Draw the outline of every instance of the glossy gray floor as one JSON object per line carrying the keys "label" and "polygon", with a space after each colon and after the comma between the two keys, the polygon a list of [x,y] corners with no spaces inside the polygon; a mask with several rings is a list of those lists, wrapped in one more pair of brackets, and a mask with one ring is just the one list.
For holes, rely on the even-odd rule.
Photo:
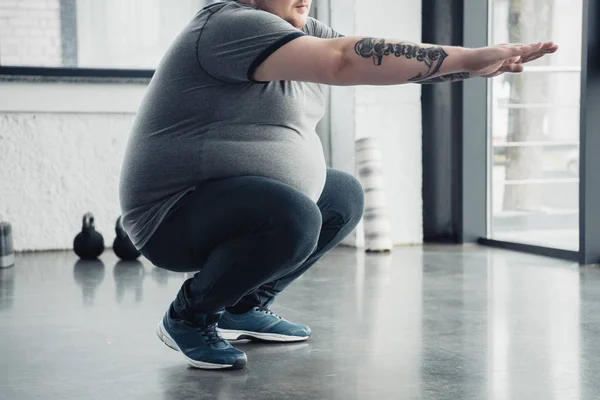
{"label": "glossy gray floor", "polygon": [[309,342],[292,345],[238,344],[249,356],[247,369],[233,372],[207,372],[187,368],[180,355],[164,346],[155,336],[155,326],[186,276],[159,270],[147,262],[121,263],[108,251],[97,264],[79,263],[71,253],[42,253],[17,256],[18,266],[0,273],[0,399],[110,399],[489,399],[506,400],[597,399],[600,386],[600,270],[549,259],[479,247],[401,247],[388,256],[370,256],[345,248],[336,249],[279,298],[273,309],[286,317],[310,324],[315,334]]}

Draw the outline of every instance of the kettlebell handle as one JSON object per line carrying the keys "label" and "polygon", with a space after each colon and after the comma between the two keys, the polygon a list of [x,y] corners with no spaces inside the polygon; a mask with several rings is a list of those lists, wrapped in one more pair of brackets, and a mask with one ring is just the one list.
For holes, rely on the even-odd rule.
{"label": "kettlebell handle", "polygon": [[94,218],[93,214],[88,212],[88,213],[85,214],[83,218],[83,229],[95,229],[95,225]]}

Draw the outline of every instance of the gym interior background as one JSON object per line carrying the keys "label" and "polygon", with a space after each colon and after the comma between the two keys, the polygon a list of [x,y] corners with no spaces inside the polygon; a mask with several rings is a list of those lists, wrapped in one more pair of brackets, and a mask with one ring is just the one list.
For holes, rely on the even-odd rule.
{"label": "gym interior background", "polygon": [[[305,347],[250,347],[243,349],[259,361],[241,374],[217,375],[185,370],[155,343],[151,326],[185,276],[162,272],[146,261],[122,262],[108,248],[98,264],[81,264],[71,250],[85,212],[94,212],[96,226],[109,245],[115,237],[114,223],[118,215],[118,176],[129,130],[152,73],[167,46],[196,11],[209,0],[0,0],[0,221],[11,222],[16,266],[0,271],[0,329],[9,338],[0,342],[0,399],[49,398],[204,398],[389,398],[592,399],[600,385],[593,372],[600,362],[593,349],[600,336],[600,322],[597,317],[600,247],[600,161],[594,150],[600,148],[600,13],[599,0],[314,0],[313,15],[347,35],[373,35],[429,43],[476,46],[505,42],[553,40],[562,47],[558,54],[528,67],[523,75],[445,85],[330,88],[328,112],[319,129],[329,165],[356,175],[356,140],[377,136],[382,152],[394,251],[388,255],[364,255],[364,236],[360,229],[284,295],[279,306],[323,331]],[[323,312],[337,327],[309,314],[315,307],[332,309]],[[314,295],[314,304],[301,304],[303,290]],[[365,329],[354,337],[342,329],[355,330],[358,323]],[[335,330],[341,338],[323,338]]]}

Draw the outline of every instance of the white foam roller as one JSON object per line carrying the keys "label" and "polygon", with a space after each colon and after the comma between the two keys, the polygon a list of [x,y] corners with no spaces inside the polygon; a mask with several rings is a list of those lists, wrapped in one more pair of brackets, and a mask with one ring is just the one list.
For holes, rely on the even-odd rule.
{"label": "white foam roller", "polygon": [[387,193],[383,168],[383,158],[377,138],[364,138],[356,141],[356,156],[359,179],[365,191],[365,205],[364,226],[365,246],[367,251],[392,251],[391,229],[391,225],[389,217]]}

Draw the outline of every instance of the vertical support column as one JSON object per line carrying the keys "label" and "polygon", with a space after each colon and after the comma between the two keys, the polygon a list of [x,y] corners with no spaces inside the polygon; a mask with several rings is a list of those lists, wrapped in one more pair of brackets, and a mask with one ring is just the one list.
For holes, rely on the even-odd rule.
{"label": "vertical support column", "polygon": [[[462,110],[463,102],[463,83],[422,85],[422,109],[423,143],[422,147],[423,169],[423,223],[424,241],[429,242],[458,242],[460,224],[461,192],[462,151],[460,147],[461,143],[463,120]],[[464,13],[462,1],[444,0],[422,0],[422,42],[446,45],[463,46],[463,17]]]}
{"label": "vertical support column", "polygon": [[580,264],[600,263],[600,157],[598,153],[600,146],[600,30],[598,26],[600,19],[600,0],[584,0],[583,17],[583,37],[581,87],[581,108],[580,185]]}
{"label": "vertical support column", "polygon": [[[459,217],[459,242],[475,242],[482,238],[487,237],[488,203],[488,136],[488,88],[486,79],[472,79],[464,82],[463,105],[463,131],[461,149],[462,168],[461,179],[462,190],[460,194],[462,206],[458,207]],[[464,47],[482,47],[488,45],[488,2],[479,0],[464,0]]]}

